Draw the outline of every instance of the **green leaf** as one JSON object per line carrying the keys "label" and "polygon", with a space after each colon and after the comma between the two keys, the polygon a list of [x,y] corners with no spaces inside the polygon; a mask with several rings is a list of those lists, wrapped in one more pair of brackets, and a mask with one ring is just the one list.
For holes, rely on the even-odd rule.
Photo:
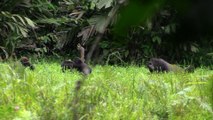
{"label": "green leaf", "polygon": [[88,20],[89,24],[91,25],[95,25],[96,31],[101,32],[103,31],[106,23],[106,17],[104,16],[96,16]]}
{"label": "green leaf", "polygon": [[171,32],[170,27],[171,26],[166,26],[165,29],[165,33],[168,34]]}
{"label": "green leaf", "polygon": [[26,26],[26,24],[21,16],[17,15],[13,15],[13,16],[18,18],[21,22],[22,24]]}
{"label": "green leaf", "polygon": [[99,0],[99,2],[97,4],[97,8],[100,9],[104,7],[105,5],[105,8],[108,8],[112,6],[112,4],[113,0]]}
{"label": "green leaf", "polygon": [[24,17],[28,24],[29,25],[33,28],[35,28],[35,23],[30,19],[26,17]]}
{"label": "green leaf", "polygon": [[15,17],[13,16],[11,17],[15,23],[18,23]]}
{"label": "green leaf", "polygon": [[196,45],[198,44],[192,44],[191,47],[191,51],[195,53],[197,53],[199,50],[198,46]]}
{"label": "green leaf", "polygon": [[19,30],[24,37],[27,37],[27,31],[28,33],[27,29],[26,29],[22,27],[18,27],[19,29]]}
{"label": "green leaf", "polygon": [[13,32],[15,29],[14,25],[11,25],[14,23],[9,22],[5,22],[5,25],[6,23]]}
{"label": "green leaf", "polygon": [[213,56],[213,53],[207,53],[208,56]]}
{"label": "green leaf", "polygon": [[161,44],[161,38],[158,36],[154,36],[152,39],[153,42],[158,42],[156,43]]}
{"label": "green leaf", "polygon": [[8,18],[12,17],[10,16],[12,15],[8,12],[6,12],[2,11],[1,14]]}

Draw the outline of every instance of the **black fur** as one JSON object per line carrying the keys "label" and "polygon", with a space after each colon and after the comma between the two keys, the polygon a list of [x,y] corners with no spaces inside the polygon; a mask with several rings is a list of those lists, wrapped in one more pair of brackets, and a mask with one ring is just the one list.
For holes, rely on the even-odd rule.
{"label": "black fur", "polygon": [[184,69],[176,65],[173,65],[164,60],[160,58],[151,58],[147,65],[147,68],[148,66],[150,72],[155,72],[153,71],[160,72],[171,72],[169,71],[178,72],[194,72],[194,69],[196,69],[192,66],[190,66]]}
{"label": "black fur", "polygon": [[75,69],[80,72],[81,72],[86,75],[90,74],[92,71],[92,69],[85,63],[80,59],[78,57],[77,59],[73,61],[67,60],[63,61],[61,65],[63,73],[64,71],[64,70],[68,69],[73,70],[71,69]]}
{"label": "black fur", "polygon": [[164,60],[160,58],[151,58],[147,65],[147,67],[148,67],[150,72],[155,72],[153,71],[160,72],[165,72],[163,71],[167,72],[170,71],[170,67],[169,69],[170,64]]}
{"label": "black fur", "polygon": [[26,67],[28,67],[32,70],[36,69],[35,68],[30,62],[28,58],[26,57],[22,57],[20,60],[21,64]]}
{"label": "black fur", "polygon": [[70,69],[70,71],[73,67],[74,62],[70,60],[66,60],[61,63],[62,71],[65,72],[65,70]]}
{"label": "black fur", "polygon": [[92,70],[85,62],[84,56],[85,52],[85,50],[79,43],[77,46],[77,49],[80,53],[80,58],[78,58],[75,60],[74,61],[68,60],[63,61],[61,65],[62,69],[62,71],[66,70],[67,69],[71,69],[69,70],[75,69],[80,72],[81,72],[86,75],[90,74],[92,71]]}

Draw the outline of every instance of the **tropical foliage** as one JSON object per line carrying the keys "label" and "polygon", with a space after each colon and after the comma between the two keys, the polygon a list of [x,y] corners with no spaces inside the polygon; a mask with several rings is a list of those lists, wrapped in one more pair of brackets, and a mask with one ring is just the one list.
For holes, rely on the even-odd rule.
{"label": "tropical foliage", "polygon": [[[180,63],[194,63],[196,66],[201,64],[206,65],[212,64],[212,47],[211,26],[213,25],[209,16],[211,7],[208,6],[211,2],[209,1],[202,3],[208,7],[203,7],[201,2],[195,2],[183,1],[173,2],[165,0],[158,1],[158,0],[143,1],[137,0],[83,0],[81,1],[73,0],[4,0],[0,2],[0,54],[3,59],[15,56],[20,56],[24,54],[32,53],[39,57],[46,55],[62,56],[66,55],[68,57],[75,56],[76,52],[75,50],[77,43],[80,43],[86,47],[87,51],[87,59],[89,60],[93,58],[92,62],[99,63],[119,63],[119,61],[132,62],[140,63],[151,57],[161,57],[172,62],[178,61]],[[190,14],[196,11],[198,15]],[[200,9],[196,9],[194,6],[199,6]],[[202,12],[197,12],[201,9],[202,9]],[[207,14],[202,14],[203,11]]]}
{"label": "tropical foliage", "polygon": [[[168,0],[0,0],[0,89],[0,119],[29,120],[70,120],[92,119],[99,120],[105,119],[114,120],[126,119],[159,120],[211,120],[213,117],[213,70],[213,37],[212,0],[178,0],[174,1]],[[152,57],[161,57],[172,63],[187,64],[192,64],[201,68],[195,68],[195,73],[155,73],[151,74],[145,66],[146,60]],[[60,65],[61,60],[68,59],[79,56],[76,47],[78,43],[84,46],[86,50],[86,62],[92,65],[92,74],[88,76],[84,76],[76,71],[71,71],[62,72]],[[28,68],[24,68],[17,59],[22,56],[29,56],[35,64],[35,70],[31,72]]]}

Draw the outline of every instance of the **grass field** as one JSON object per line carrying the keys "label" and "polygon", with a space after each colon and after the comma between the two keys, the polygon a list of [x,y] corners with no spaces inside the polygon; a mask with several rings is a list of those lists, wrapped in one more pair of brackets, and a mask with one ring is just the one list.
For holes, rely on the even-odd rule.
{"label": "grass field", "polygon": [[67,71],[65,73],[61,72],[61,68],[59,63],[51,62],[40,62],[35,65],[36,69],[31,71],[14,62],[8,63],[0,63],[0,119],[4,120],[72,120],[76,119],[85,120],[85,119],[92,120],[213,120],[212,101],[212,94],[213,94],[211,81],[213,80],[213,71],[203,68],[197,68],[194,73],[158,73],[150,74],[147,68],[143,67],[130,66],[128,67],[104,66],[94,66],[92,74],[86,77],[84,77],[76,71],[73,72]]}

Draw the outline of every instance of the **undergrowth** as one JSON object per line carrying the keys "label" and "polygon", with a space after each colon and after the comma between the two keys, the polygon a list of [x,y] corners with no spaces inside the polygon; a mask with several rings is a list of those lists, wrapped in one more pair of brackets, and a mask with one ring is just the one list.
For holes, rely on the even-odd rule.
{"label": "undergrowth", "polygon": [[213,71],[203,68],[196,69],[194,73],[150,73],[147,68],[143,67],[129,66],[130,67],[107,66],[94,66],[92,74],[85,77],[76,71],[69,72],[71,71],[62,72],[59,63],[56,62],[50,63],[42,61],[35,64],[36,69],[32,72],[27,68],[22,67],[19,63],[15,62],[7,63],[0,63],[0,119],[4,120],[66,120],[79,119],[83,120],[87,119],[102,120],[180,120],[209,120],[213,119],[212,102],[212,90],[211,84],[207,84],[213,80]]}

